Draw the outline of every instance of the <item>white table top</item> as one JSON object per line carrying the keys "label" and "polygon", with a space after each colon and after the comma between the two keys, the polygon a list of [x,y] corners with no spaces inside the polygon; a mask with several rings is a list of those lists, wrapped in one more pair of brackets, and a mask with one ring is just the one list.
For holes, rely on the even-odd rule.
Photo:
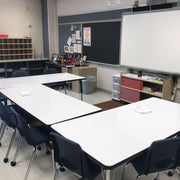
{"label": "white table top", "polygon": [[[53,125],[52,128],[67,138],[79,143],[83,150],[95,159],[102,164],[107,167],[111,167],[119,163],[148,148],[153,141],[166,138],[176,133],[180,130],[180,104],[175,103],[156,98],[150,98],[145,100],[106,111],[79,118],[74,121],[69,121],[62,123]],[[140,107],[144,109],[147,113],[150,109],[151,112],[144,114],[139,113],[134,110]]]}
{"label": "white table top", "polygon": [[28,112],[37,118],[44,123],[48,125],[78,117],[88,114],[100,111],[101,109],[97,107],[64,94],[60,92],[39,84],[27,84],[25,85],[16,85],[16,87],[0,89],[1,94],[2,93],[11,100]]}
{"label": "white table top", "polygon": [[32,76],[19,77],[11,78],[6,78],[0,79],[0,89],[5,88],[9,88],[14,87],[19,84],[42,84],[58,82],[68,81],[72,81],[84,79],[85,77],[80,76],[68,73],[57,73],[53,74],[40,75]]}

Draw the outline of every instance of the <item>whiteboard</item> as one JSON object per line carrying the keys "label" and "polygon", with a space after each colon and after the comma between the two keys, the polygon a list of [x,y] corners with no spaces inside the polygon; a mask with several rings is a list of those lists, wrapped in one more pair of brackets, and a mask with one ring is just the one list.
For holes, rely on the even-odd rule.
{"label": "whiteboard", "polygon": [[153,12],[142,13],[134,14],[124,14],[122,20],[121,38],[120,55],[120,65],[142,70],[143,69],[154,71],[163,72],[173,74],[180,74],[180,9],[176,10]]}

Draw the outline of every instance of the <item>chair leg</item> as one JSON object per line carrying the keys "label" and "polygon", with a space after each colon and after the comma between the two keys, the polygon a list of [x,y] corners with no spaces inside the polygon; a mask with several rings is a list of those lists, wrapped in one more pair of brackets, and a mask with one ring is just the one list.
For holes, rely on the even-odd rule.
{"label": "chair leg", "polygon": [[106,170],[106,180],[110,180],[110,170]]}
{"label": "chair leg", "polygon": [[136,180],[140,179],[139,178],[139,175],[137,175]]}
{"label": "chair leg", "polygon": [[6,128],[6,124],[4,122],[3,125],[0,136],[0,147],[1,145],[1,141],[4,134]]}
{"label": "chair leg", "polygon": [[59,169],[55,168],[55,171],[53,180],[55,180],[58,172],[58,170]]}
{"label": "chair leg", "polygon": [[127,164],[125,164],[123,169],[122,176],[121,180],[124,180],[125,179],[125,175],[127,167]]}
{"label": "chair leg", "polygon": [[28,168],[25,175],[24,180],[27,180],[29,174],[32,164],[36,151],[36,147],[33,147],[33,149],[34,149],[32,154],[31,157],[28,167]]}
{"label": "chair leg", "polygon": [[154,180],[158,180],[159,176],[159,174],[158,172],[156,178],[154,178]]}
{"label": "chair leg", "polygon": [[13,144],[16,133],[16,129],[15,128],[11,138],[10,144],[9,144],[7,152],[5,157],[3,161],[6,163],[7,161],[8,163],[8,158],[11,148],[12,144]]}
{"label": "chair leg", "polygon": [[11,161],[11,166],[15,166],[16,164],[16,158],[17,156],[22,143],[23,138],[22,135],[18,145],[14,156],[13,161]]}
{"label": "chair leg", "polygon": [[64,86],[65,94],[67,94],[67,88],[68,87]]}
{"label": "chair leg", "polygon": [[101,169],[102,179],[105,180],[104,170],[101,166]]}

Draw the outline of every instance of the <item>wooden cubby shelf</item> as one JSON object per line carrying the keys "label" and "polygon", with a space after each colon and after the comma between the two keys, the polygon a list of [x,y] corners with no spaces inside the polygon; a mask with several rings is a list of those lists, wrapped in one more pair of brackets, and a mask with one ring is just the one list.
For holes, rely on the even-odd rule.
{"label": "wooden cubby shelf", "polygon": [[32,45],[32,39],[30,38],[0,38],[0,60],[10,60],[27,59],[34,59],[34,55]]}

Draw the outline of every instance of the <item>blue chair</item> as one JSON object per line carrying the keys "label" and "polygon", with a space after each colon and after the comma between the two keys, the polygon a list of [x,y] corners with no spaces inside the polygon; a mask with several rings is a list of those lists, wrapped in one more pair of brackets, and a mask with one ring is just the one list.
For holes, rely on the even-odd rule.
{"label": "blue chair", "polygon": [[[22,143],[23,137],[29,145],[33,146],[33,151],[30,160],[25,176],[24,180],[26,180],[30,171],[31,166],[36,152],[37,146],[43,143],[49,142],[50,141],[50,137],[49,133],[50,133],[51,129],[50,127],[43,125],[45,126],[29,127],[29,126],[26,122],[23,117],[17,114],[17,121],[18,123],[17,128],[19,131],[21,135],[21,138],[18,145],[14,156],[13,161],[11,161],[11,166],[15,166],[16,164],[16,159],[20,148]],[[47,154],[49,154],[48,152]]]}
{"label": "blue chair", "polygon": [[18,77],[29,76],[28,72],[26,71],[15,71],[13,72],[12,73],[12,77]]}
{"label": "blue chair", "polygon": [[6,128],[6,126],[10,127],[11,129],[12,127],[14,131],[11,137],[11,141],[10,141],[6,155],[4,159],[5,164],[7,161],[8,163],[8,158],[10,151],[12,145],[16,134],[17,121],[16,116],[10,107],[11,106],[7,106],[3,105],[0,101],[0,115],[2,122],[0,130],[0,144],[1,146],[1,141],[4,134],[4,132]]}
{"label": "blue chair", "polygon": [[[65,91],[65,94],[67,94],[67,86],[66,82],[59,82],[55,83],[51,83],[45,84],[47,86],[53,88],[58,87],[60,89],[59,87],[63,87]],[[49,74],[58,73],[58,71],[54,68],[47,68],[49,69],[44,69],[44,74]]]}
{"label": "blue chair", "polygon": [[[64,167],[68,169],[74,173],[78,175],[84,179],[93,179],[101,172],[101,168],[91,160],[85,152],[81,149],[80,145],[56,133],[52,132],[51,133],[52,140],[54,151],[54,161],[58,163],[60,167]],[[55,172],[54,179],[55,179],[57,175],[57,168]]]}
{"label": "blue chair", "polygon": [[[131,161],[132,164],[138,174],[136,178],[136,180],[142,175],[147,175],[152,173],[164,171],[173,169],[174,170],[177,166],[179,162],[180,146],[180,139],[179,137],[175,138],[177,137],[173,138],[170,138],[153,142],[150,147],[146,151],[136,158]],[[159,176],[159,173],[158,173],[156,178],[153,180],[157,180]]]}

